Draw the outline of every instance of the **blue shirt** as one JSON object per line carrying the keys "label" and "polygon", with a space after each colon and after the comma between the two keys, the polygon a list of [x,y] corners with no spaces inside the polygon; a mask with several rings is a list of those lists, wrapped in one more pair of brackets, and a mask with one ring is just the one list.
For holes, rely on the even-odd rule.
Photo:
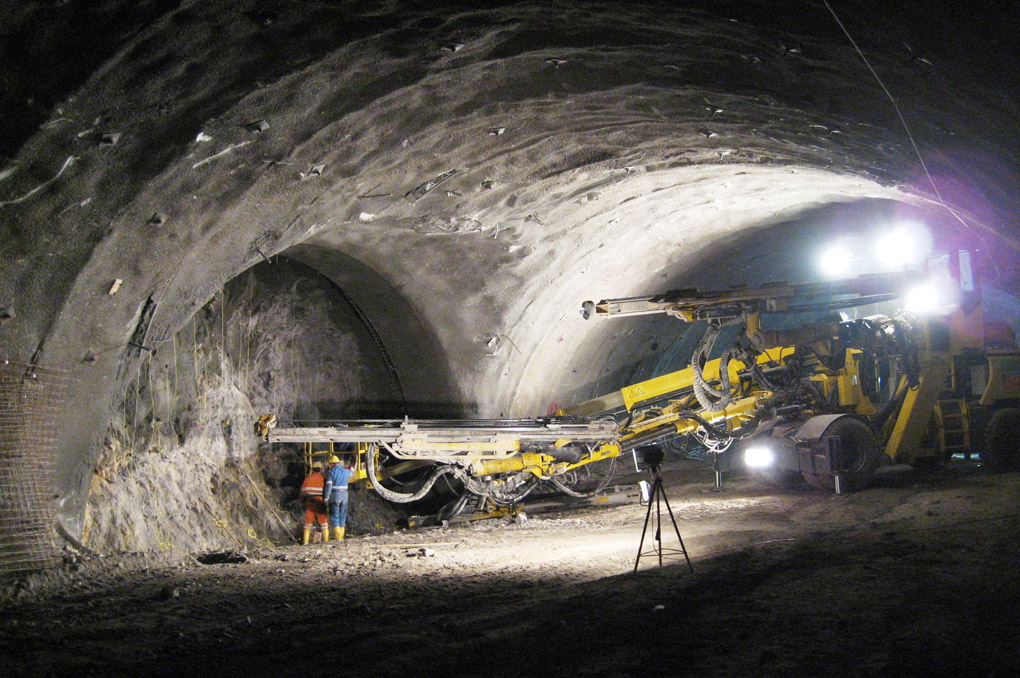
{"label": "blue shirt", "polygon": [[327,500],[334,489],[343,490],[347,490],[349,478],[353,475],[353,471],[338,464],[331,467],[325,477],[323,492],[323,498]]}

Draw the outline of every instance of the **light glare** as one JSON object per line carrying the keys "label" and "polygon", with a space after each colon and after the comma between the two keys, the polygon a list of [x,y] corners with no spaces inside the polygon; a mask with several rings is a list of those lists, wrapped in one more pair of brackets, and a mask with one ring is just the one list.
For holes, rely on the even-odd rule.
{"label": "light glare", "polygon": [[960,302],[959,290],[954,280],[948,277],[942,276],[929,279],[909,290],[904,297],[904,309],[911,313],[919,315],[946,315],[952,312]]}
{"label": "light glare", "polygon": [[924,284],[911,289],[906,296],[905,301],[905,307],[908,312],[919,314],[929,314],[934,312],[940,305],[939,295],[932,285],[928,284]]}
{"label": "light glare", "polygon": [[753,446],[746,449],[744,453],[744,458],[746,466],[750,468],[764,468],[772,465],[775,459],[774,453],[770,448],[763,446]]}
{"label": "light glare", "polygon": [[931,252],[932,246],[932,237],[930,232],[923,224],[908,222],[900,225],[880,236],[876,242],[875,249],[876,258],[886,269],[899,269],[908,268],[925,260]]}
{"label": "light glare", "polygon": [[834,245],[823,251],[818,260],[818,264],[819,272],[823,275],[830,278],[837,278],[845,276],[850,270],[852,261],[852,253],[842,246]]}

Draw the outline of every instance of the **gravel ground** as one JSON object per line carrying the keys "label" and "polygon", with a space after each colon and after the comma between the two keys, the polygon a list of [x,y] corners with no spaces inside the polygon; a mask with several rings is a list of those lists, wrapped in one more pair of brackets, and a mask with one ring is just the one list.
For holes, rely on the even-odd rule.
{"label": "gravel ground", "polygon": [[[76,558],[64,568],[5,588],[0,609],[0,651],[7,675],[289,674],[296,670],[372,676],[660,675],[1015,676],[1020,670],[1020,558],[1016,546],[1020,528],[1020,474],[993,476],[975,466],[961,465],[934,476],[896,467],[884,470],[873,488],[840,498],[810,489],[778,492],[738,478],[716,493],[705,470],[666,472],[665,487],[694,566],[693,575],[675,558],[659,568],[653,555],[641,558],[638,574],[632,574],[646,508],[636,505],[579,509],[532,517],[522,524],[492,521],[348,539],[341,544],[264,548],[243,554],[245,563],[202,564],[194,557],[147,554]],[[664,547],[677,546],[664,526]]]}

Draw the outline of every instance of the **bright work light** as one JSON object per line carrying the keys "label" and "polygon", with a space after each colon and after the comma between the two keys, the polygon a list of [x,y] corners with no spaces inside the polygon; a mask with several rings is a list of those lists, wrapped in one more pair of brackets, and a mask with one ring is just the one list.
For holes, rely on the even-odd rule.
{"label": "bright work light", "polygon": [[775,458],[773,451],[768,447],[759,445],[750,447],[745,450],[744,455],[745,465],[750,468],[764,468],[769,466],[774,462]]}
{"label": "bright work light", "polygon": [[887,269],[902,269],[911,267],[925,260],[932,250],[932,235],[924,225],[913,222],[905,222],[880,236],[875,245],[875,254],[879,262]]}
{"label": "bright work light", "polygon": [[952,279],[945,277],[935,277],[927,280],[910,289],[904,297],[904,307],[906,311],[921,316],[950,314],[959,302],[959,292]]}
{"label": "bright work light", "polygon": [[817,265],[819,272],[824,276],[828,278],[837,278],[846,277],[850,270],[853,258],[852,254],[847,248],[837,245],[833,245],[824,250],[818,258]]}
{"label": "bright work light", "polygon": [[909,312],[922,315],[932,313],[936,311],[940,305],[939,295],[933,286],[929,284],[922,284],[910,290],[905,297],[905,309]]}

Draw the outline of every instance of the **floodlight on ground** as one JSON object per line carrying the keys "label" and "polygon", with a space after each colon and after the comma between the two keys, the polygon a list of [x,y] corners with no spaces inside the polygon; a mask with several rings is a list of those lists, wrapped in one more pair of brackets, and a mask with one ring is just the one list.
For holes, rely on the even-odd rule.
{"label": "floodlight on ground", "polygon": [[744,457],[745,465],[750,468],[766,468],[772,465],[775,460],[775,455],[772,449],[766,446],[760,445],[756,445],[747,448],[744,452]]}

